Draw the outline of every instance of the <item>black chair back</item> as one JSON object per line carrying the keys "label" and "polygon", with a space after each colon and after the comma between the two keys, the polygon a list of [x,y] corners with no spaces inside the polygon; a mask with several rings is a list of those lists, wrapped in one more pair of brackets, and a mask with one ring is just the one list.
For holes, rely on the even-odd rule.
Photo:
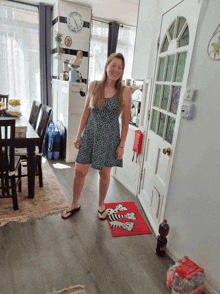
{"label": "black chair back", "polygon": [[0,94],[0,102],[4,102],[5,103],[5,107],[7,103],[8,105],[9,99],[9,95],[6,95]]}
{"label": "black chair back", "polygon": [[15,147],[15,119],[7,119],[5,120],[0,120],[0,170],[3,171],[13,171],[15,167],[14,165]]}
{"label": "black chair back", "polygon": [[41,109],[41,116],[39,122],[39,124],[37,128],[37,133],[39,136],[41,140],[40,141],[40,145],[38,146],[39,148],[39,152],[42,152],[42,147],[45,134],[47,126],[48,126],[49,120],[52,112],[52,108],[48,107],[50,106],[43,105]]}
{"label": "black chair back", "polygon": [[36,128],[37,122],[39,115],[42,104],[38,101],[34,100],[32,104],[32,106],[29,118],[29,122],[32,126],[35,130]]}
{"label": "black chair back", "polygon": [[12,198],[13,206],[14,210],[18,210],[18,204],[16,186],[20,183],[21,179],[20,177],[16,182],[16,178],[15,174],[20,166],[20,158],[16,157],[17,162],[15,164],[15,119],[5,119],[0,121],[0,180],[1,178],[0,184],[0,188],[2,191],[0,198]]}

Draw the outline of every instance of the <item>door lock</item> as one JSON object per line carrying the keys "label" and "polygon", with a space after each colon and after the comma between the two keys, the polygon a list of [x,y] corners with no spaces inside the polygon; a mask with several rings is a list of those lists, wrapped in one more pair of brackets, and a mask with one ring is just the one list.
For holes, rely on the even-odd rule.
{"label": "door lock", "polygon": [[164,148],[163,151],[163,153],[168,155],[169,157],[171,153],[171,149],[169,148]]}

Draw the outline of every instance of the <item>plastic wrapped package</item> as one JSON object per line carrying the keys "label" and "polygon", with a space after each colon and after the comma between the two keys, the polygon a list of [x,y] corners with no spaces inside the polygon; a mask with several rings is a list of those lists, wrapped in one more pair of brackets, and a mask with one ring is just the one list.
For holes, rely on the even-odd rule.
{"label": "plastic wrapped package", "polygon": [[172,290],[172,294],[201,294],[205,287],[205,276],[204,269],[200,268],[197,264],[192,261],[186,256],[183,256],[185,257],[181,260],[180,260],[170,267],[167,272],[167,279],[166,286]]}

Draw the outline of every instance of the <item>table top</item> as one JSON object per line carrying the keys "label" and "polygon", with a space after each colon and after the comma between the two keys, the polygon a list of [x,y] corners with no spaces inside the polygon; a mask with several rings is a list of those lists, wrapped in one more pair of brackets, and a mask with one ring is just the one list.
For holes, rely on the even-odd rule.
{"label": "table top", "polygon": [[8,120],[15,119],[15,125],[18,126],[27,126],[26,138],[16,138],[15,141],[21,142],[28,141],[32,140],[36,142],[40,141],[40,138],[37,133],[33,128],[25,117],[26,116],[20,115],[22,116],[14,117],[4,116],[0,116],[0,120]]}

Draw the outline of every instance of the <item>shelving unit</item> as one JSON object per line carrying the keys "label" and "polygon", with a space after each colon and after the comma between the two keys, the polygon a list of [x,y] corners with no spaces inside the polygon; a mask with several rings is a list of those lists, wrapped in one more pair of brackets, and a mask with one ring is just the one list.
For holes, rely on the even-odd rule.
{"label": "shelving unit", "polygon": [[80,96],[80,91],[85,92],[87,85],[83,83],[78,83],[53,79],[52,82],[53,111],[53,119],[55,123],[58,120],[62,121],[65,127],[67,132],[66,145],[66,159],[65,159],[67,163],[74,162],[78,151],[74,146],[74,141],[77,134],[82,113],[84,108],[86,96]]}

